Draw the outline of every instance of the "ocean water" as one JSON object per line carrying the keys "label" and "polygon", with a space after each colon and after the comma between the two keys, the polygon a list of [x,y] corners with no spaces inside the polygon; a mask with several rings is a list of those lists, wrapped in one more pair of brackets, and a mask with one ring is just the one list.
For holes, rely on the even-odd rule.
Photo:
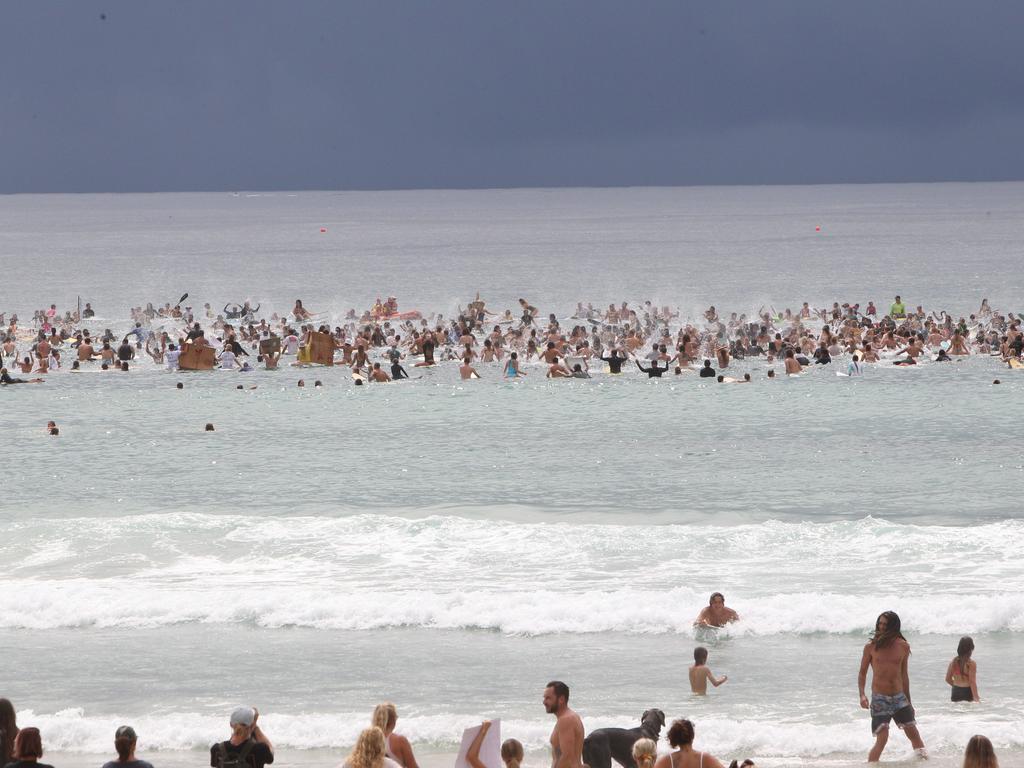
{"label": "ocean water", "polygon": [[[127,373],[56,373],[43,385],[0,389],[0,425],[9,449],[0,502],[0,694],[15,701],[21,725],[39,725],[58,765],[100,764],[120,723],[136,725],[142,751],[163,765],[197,764],[237,703],[256,704],[282,761],[325,766],[339,762],[379,700],[396,701],[403,731],[431,766],[449,764],[463,728],[490,716],[526,745],[537,766],[552,723],[539,702],[546,681],[565,678],[587,727],[633,724],[651,706],[695,720],[698,745],[725,760],[752,756],[765,765],[846,765],[861,762],[872,741],[855,689],[860,650],[878,612],[897,610],[912,646],[912,692],[923,736],[939,765],[953,765],[970,734],[986,733],[1009,765],[1024,758],[1024,584],[1020,430],[1024,378],[985,355],[902,370],[884,361],[854,381],[820,368],[790,380],[767,381],[764,361],[737,362],[730,373],[752,372],[754,384],[729,388],[687,376],[652,381],[637,375],[550,382],[535,364],[524,381],[501,382],[499,365],[479,365],[483,380],[463,383],[448,365],[401,384],[355,389],[344,369],[169,374],[145,363]],[[499,311],[524,295],[544,312],[568,318],[577,301],[671,304],[692,317],[712,303],[725,312],[870,299],[884,307],[898,291],[910,302],[966,315],[985,299],[1005,310],[1024,309],[1020,271],[1024,184],[760,188],[0,197],[1,310],[28,318],[36,307],[90,301],[99,313],[92,327],[126,329],[129,306],[174,301],[187,290],[196,306],[248,299],[283,312],[297,299],[335,317],[391,293],[407,308],[449,314],[479,291]],[[962,633],[975,637],[982,704],[950,704],[942,675]],[[742,622],[714,636],[695,636],[691,620],[716,589],[742,614]],[[685,673],[696,643],[710,647],[710,667],[730,680],[703,700],[688,694]],[[887,758],[908,759],[907,741],[894,733]],[[298,377],[323,380],[323,389],[295,387]],[[57,440],[43,434],[48,418],[62,427]]]}

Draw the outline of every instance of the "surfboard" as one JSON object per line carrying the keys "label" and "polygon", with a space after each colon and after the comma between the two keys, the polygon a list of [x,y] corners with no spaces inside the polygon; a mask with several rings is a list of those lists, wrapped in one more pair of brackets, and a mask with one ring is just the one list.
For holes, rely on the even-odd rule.
{"label": "surfboard", "polygon": [[1014,358],[1010,358],[1008,362],[1011,369],[1024,369],[1024,361]]}

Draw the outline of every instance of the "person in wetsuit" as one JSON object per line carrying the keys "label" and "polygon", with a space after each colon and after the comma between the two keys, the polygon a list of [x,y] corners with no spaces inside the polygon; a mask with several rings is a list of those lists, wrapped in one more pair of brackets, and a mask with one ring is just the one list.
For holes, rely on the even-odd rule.
{"label": "person in wetsuit", "polygon": [[623,364],[628,361],[628,357],[619,355],[618,349],[613,349],[609,357],[601,357],[600,359],[609,364],[609,372],[612,374],[621,374],[621,369]]}
{"label": "person in wetsuit", "polygon": [[704,366],[700,369],[699,376],[703,378],[711,377],[712,378],[716,377],[716,370],[711,367],[711,359],[704,359]]}
{"label": "person in wetsuit", "polygon": [[41,378],[37,378],[29,380],[25,380],[20,378],[14,378],[10,376],[8,371],[5,367],[0,369],[0,385],[18,384],[25,383],[41,383],[45,380]]}
{"label": "person in wetsuit", "polygon": [[669,369],[667,365],[663,368],[658,366],[656,360],[652,360],[650,366],[645,368],[640,362],[639,360],[635,360],[637,367],[643,372],[647,374],[649,378],[659,378]]}
{"label": "person in wetsuit", "polygon": [[392,380],[406,379],[410,377],[403,367],[397,359],[393,359],[391,365],[391,374]]}

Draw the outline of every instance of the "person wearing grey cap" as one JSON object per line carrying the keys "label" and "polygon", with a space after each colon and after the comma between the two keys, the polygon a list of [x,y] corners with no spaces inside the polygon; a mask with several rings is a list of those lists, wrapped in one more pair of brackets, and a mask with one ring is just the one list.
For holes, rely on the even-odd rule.
{"label": "person wearing grey cap", "polygon": [[259,712],[253,707],[238,707],[232,713],[230,719],[232,735],[229,740],[215,744],[211,748],[210,768],[260,768],[274,762],[273,746],[257,723]]}
{"label": "person wearing grey cap", "polygon": [[137,734],[131,726],[124,725],[118,728],[115,734],[114,746],[118,754],[118,759],[104,764],[103,768],[153,768],[151,763],[136,758],[135,753],[137,741]]}

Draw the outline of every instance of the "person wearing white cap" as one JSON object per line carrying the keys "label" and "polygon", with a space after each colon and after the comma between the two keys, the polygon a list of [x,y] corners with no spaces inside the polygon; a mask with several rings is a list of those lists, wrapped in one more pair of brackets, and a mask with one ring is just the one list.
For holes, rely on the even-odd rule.
{"label": "person wearing white cap", "polygon": [[211,748],[210,768],[260,768],[275,761],[273,746],[257,723],[259,712],[253,707],[238,707],[232,713],[230,719],[232,735],[229,740],[215,744]]}

